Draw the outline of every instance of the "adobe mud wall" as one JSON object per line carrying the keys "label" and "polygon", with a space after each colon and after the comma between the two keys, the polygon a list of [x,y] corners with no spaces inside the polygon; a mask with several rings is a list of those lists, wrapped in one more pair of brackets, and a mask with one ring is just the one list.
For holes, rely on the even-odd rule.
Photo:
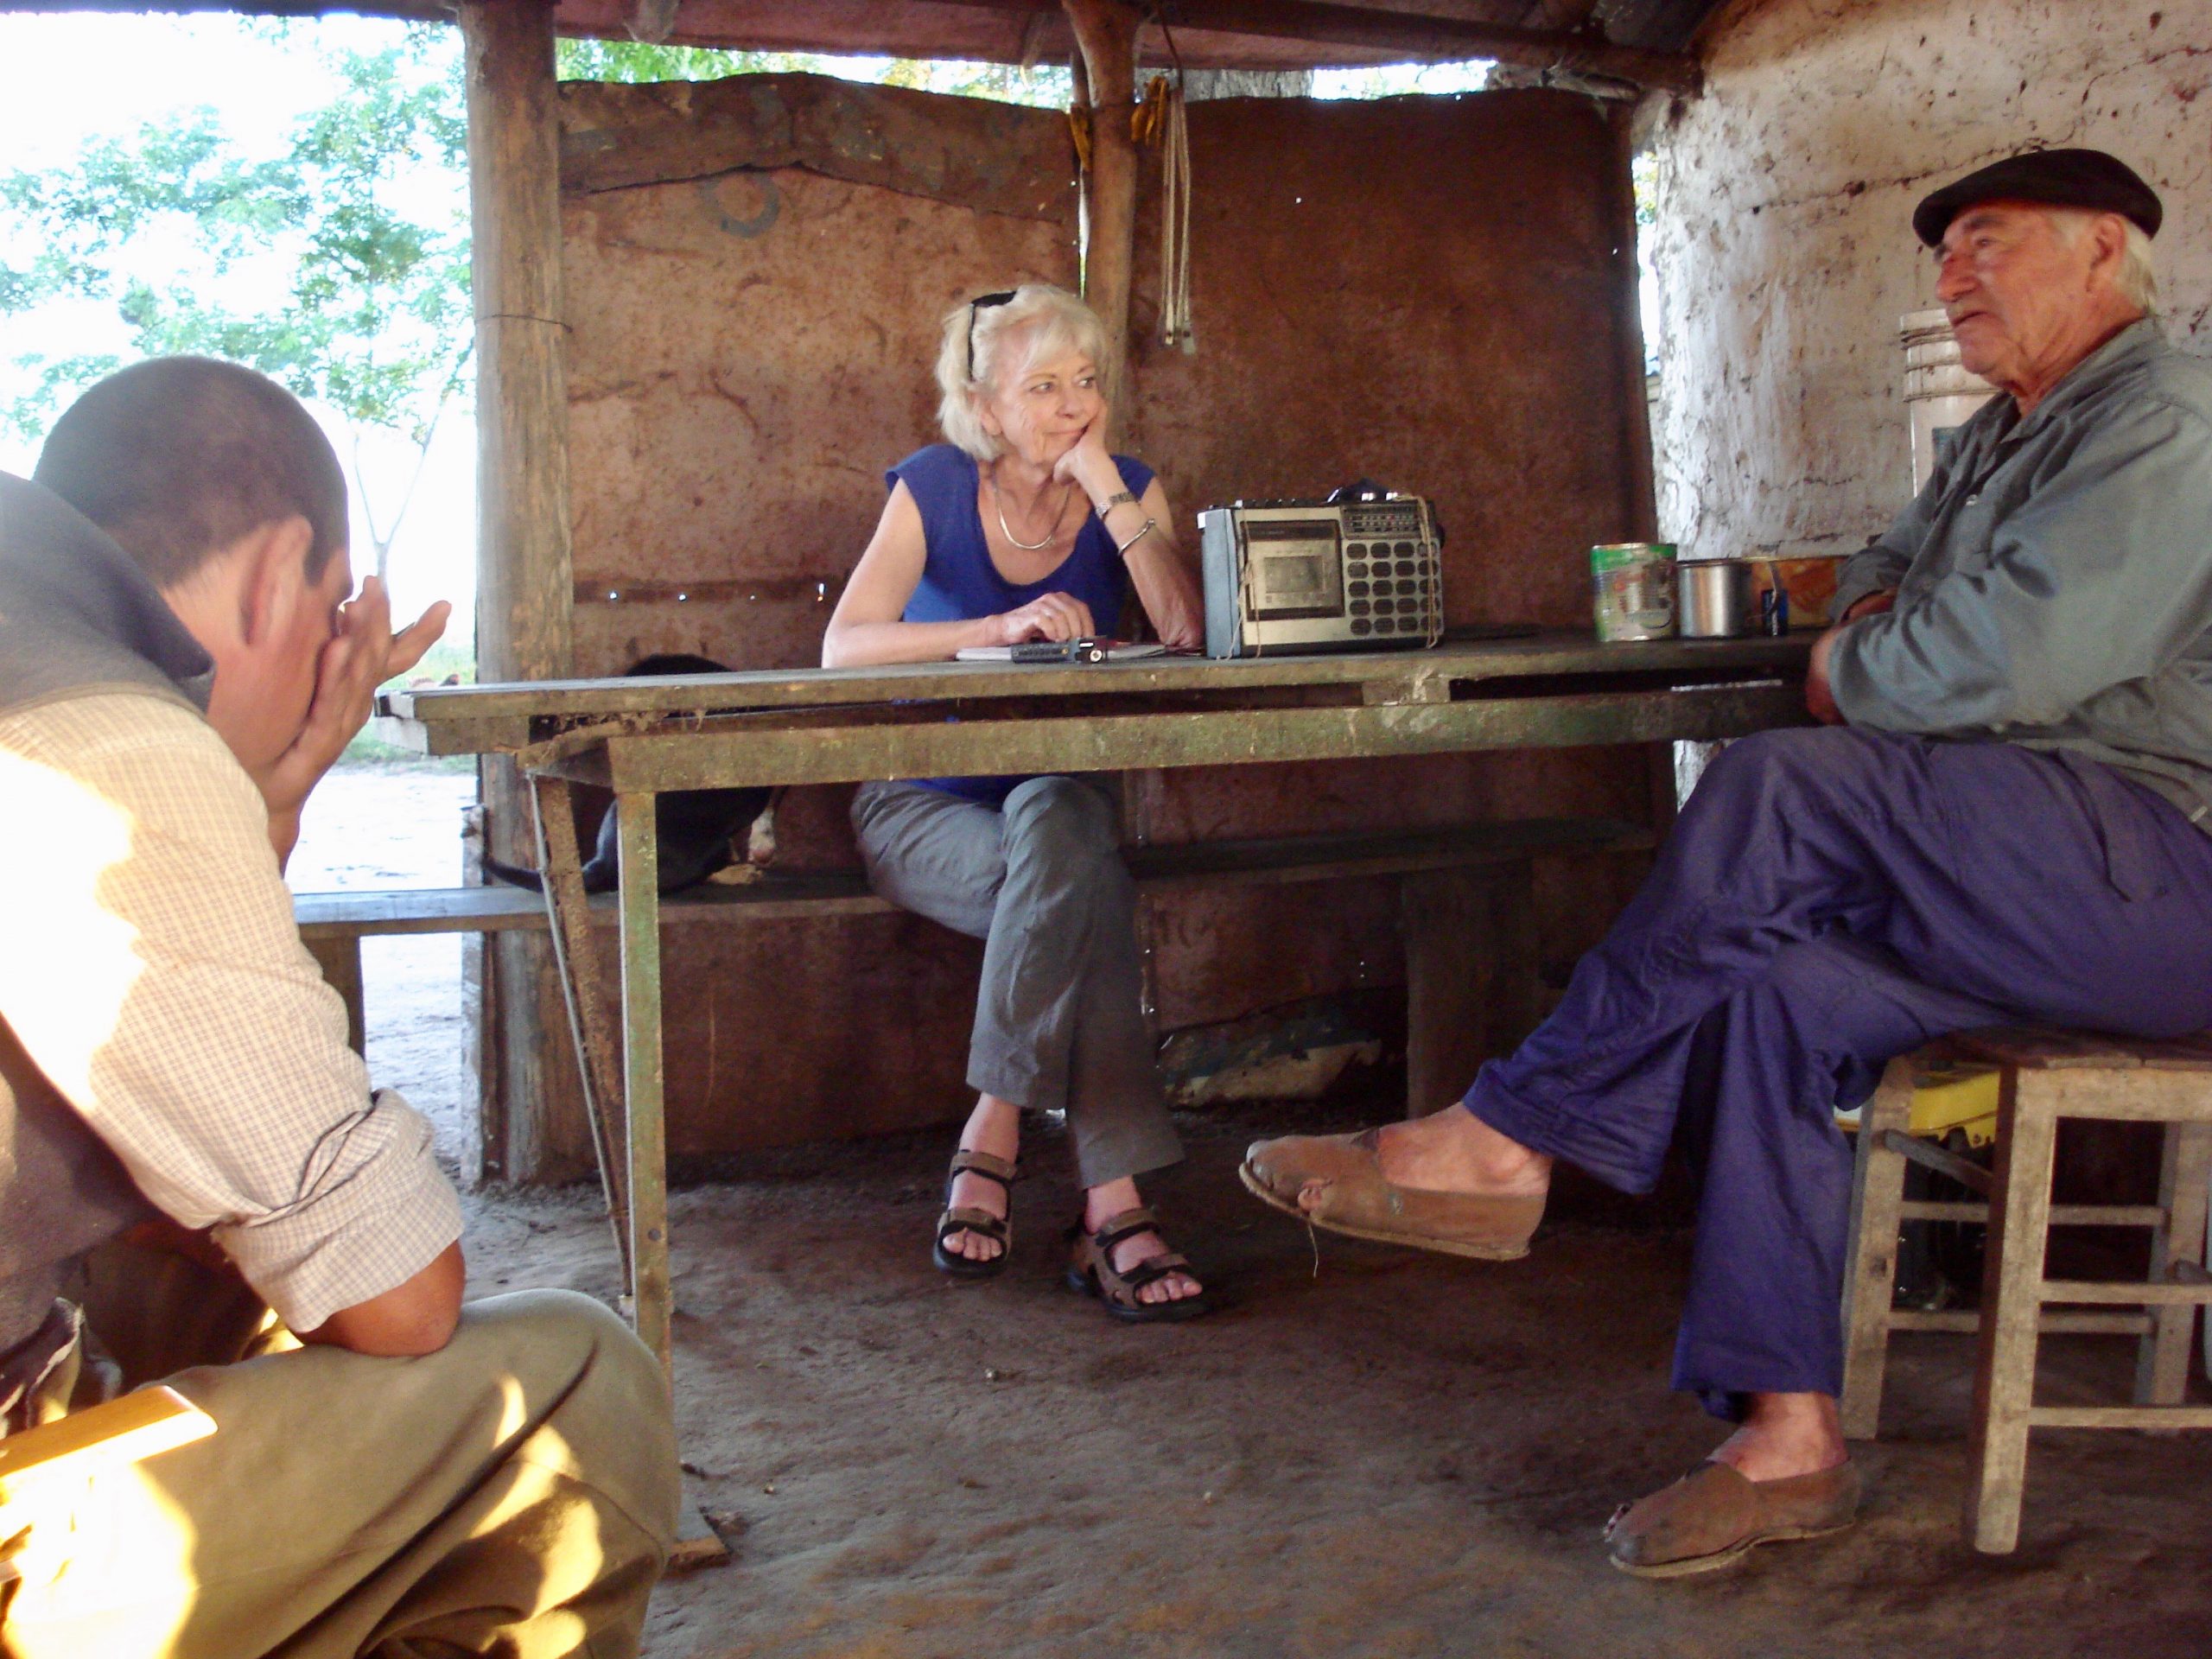
{"label": "adobe mud wall", "polygon": [[2167,219],[2155,245],[2170,329],[2186,346],[2212,352],[2212,150],[2201,95],[2212,82],[2212,0],[2082,3],[2082,0],[1746,0],[1718,14],[1700,38],[1707,86],[1654,124],[1658,222],[1645,232],[1660,284],[1655,435],[1661,533],[1707,556],[1850,552],[1883,529],[1910,494],[1909,442],[1897,323],[1901,314],[1934,304],[1935,266],[1908,226],[1912,205],[1942,182],[2021,148],[2086,145],[2112,150],[2138,169],[2164,196]]}
{"label": "adobe mud wall", "polygon": [[[826,620],[882,508],[884,467],[937,436],[931,365],[946,306],[1021,279],[1076,280],[1074,150],[1061,114],[799,76],[690,85],[563,87],[563,149],[578,672],[615,673],[648,651],[694,651],[740,668],[814,664]],[[1359,105],[1231,99],[1191,108],[1198,354],[1137,346],[1121,444],[1160,469],[1189,549],[1198,509],[1242,496],[1319,493],[1359,473],[1437,497],[1449,531],[1446,582],[1451,620],[1588,626],[1586,547],[1643,527],[1624,131],[1620,114],[1560,93],[1531,92]],[[979,946],[916,918],[870,918],[670,931],[666,973],[671,1146],[700,1154],[915,1124],[957,1112]],[[1130,833],[1156,841],[1584,813],[1639,819],[1651,810],[1649,755],[1633,749],[1134,776]],[[1177,898],[1153,912],[1150,992],[1162,1031],[1236,1017],[1308,995],[1401,982],[1394,889],[1376,882]],[[842,789],[793,791],[778,819],[782,868],[854,865]],[[1611,915],[1613,872],[1583,872],[1572,888],[1554,877],[1555,954]],[[1139,273],[1157,273],[1154,205],[1142,200]],[[1158,296],[1140,285],[1133,329],[1148,334]]]}

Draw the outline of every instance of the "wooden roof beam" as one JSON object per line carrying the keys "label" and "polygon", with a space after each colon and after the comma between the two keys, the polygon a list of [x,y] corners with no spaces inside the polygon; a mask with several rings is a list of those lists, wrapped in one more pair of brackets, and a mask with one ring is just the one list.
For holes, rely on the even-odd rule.
{"label": "wooden roof beam", "polygon": [[[1480,59],[1595,80],[1687,94],[1697,92],[1701,77],[1692,57],[1612,44],[1599,32],[1530,31],[1459,17],[1339,3],[1330,0],[1171,0],[1160,10],[1170,29],[1348,48],[1402,61],[1441,61]],[[947,0],[950,3],[1000,10],[1032,11],[1052,7],[1056,0]]]}

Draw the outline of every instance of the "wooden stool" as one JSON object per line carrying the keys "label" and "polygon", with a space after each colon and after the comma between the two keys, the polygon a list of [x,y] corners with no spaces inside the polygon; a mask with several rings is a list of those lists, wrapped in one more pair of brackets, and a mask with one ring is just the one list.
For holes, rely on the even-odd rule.
{"label": "wooden stool", "polygon": [[[2212,1427],[2212,1408],[2183,1406],[2196,1306],[2212,1303],[2212,1276],[2205,1271],[2208,1178],[2212,1176],[2212,1033],[2164,1043],[2040,1028],[2000,1028],[1958,1033],[1929,1050],[1894,1060],[1861,1115],[1844,1307],[1847,1369],[1840,1415],[1847,1437],[1871,1440],[1877,1431],[1889,1334],[1895,1330],[1978,1331],[1980,1338],[1964,1530],[1976,1550],[2001,1554],[2017,1545],[2030,1428]],[[2057,1122],[2063,1117],[2151,1122],[2165,1125],[2158,1203],[2152,1205],[2052,1205],[2050,1196]],[[1994,1173],[1908,1135],[1915,1061],[1936,1053],[2000,1070]],[[1985,1221],[1988,1232],[1980,1311],[1914,1312],[1892,1307],[1900,1223],[1909,1220]],[[2043,1332],[2139,1335],[2133,1406],[2056,1407],[2031,1403],[2038,1338]],[[2144,1284],[2045,1279],[2045,1236],[2051,1224],[2145,1226],[2152,1230],[2151,1276]],[[1983,1194],[1987,1203],[1904,1200],[1906,1162],[1921,1163]]]}

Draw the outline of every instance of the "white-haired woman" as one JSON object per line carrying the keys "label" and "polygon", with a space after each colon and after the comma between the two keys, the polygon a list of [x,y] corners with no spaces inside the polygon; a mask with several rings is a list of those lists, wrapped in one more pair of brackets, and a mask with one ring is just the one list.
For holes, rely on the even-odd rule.
{"label": "white-haired woman", "polygon": [[[1071,1238],[1070,1281],[1097,1294],[1116,1317],[1135,1321],[1190,1318],[1207,1308],[1201,1283],[1143,1205],[1135,1178],[1179,1160],[1142,1017],[1133,885],[1119,855],[1118,811],[1109,788],[1089,778],[963,778],[863,785],[852,814],[874,890],[904,907],[987,941],[967,1077],[980,1095],[960,1139],[931,1251],[940,1270],[969,1280],[1001,1272],[1010,1248],[1009,1203],[1023,1109],[1065,1109],[1084,1198]],[[945,442],[921,449],[889,470],[887,508],[827,627],[823,659],[829,667],[949,659],[961,648],[1120,633],[1125,575],[1163,643],[1188,649],[1200,643],[1203,615],[1194,574],[1176,550],[1166,498],[1147,467],[1106,450],[1103,327],[1088,306],[1060,288],[1034,283],[964,302],[946,315],[937,369]]]}

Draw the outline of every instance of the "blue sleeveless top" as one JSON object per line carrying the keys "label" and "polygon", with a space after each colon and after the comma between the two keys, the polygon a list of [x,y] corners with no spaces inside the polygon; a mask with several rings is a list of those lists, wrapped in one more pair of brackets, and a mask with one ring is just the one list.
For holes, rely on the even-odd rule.
{"label": "blue sleeveless top", "polygon": [[[1016,609],[1049,593],[1065,592],[1085,603],[1102,637],[1117,636],[1125,570],[1109,534],[1095,512],[1087,515],[1068,557],[1046,577],[1033,583],[1016,584],[1005,580],[990,559],[978,505],[980,468],[973,456],[949,443],[921,448],[885,474],[887,490],[904,481],[921,515],[925,537],[925,568],[900,620],[917,622],[965,620]],[[940,790],[995,808],[1024,776],[917,779]],[[1125,488],[1141,499],[1154,478],[1151,468],[1132,457],[1114,456]]]}

